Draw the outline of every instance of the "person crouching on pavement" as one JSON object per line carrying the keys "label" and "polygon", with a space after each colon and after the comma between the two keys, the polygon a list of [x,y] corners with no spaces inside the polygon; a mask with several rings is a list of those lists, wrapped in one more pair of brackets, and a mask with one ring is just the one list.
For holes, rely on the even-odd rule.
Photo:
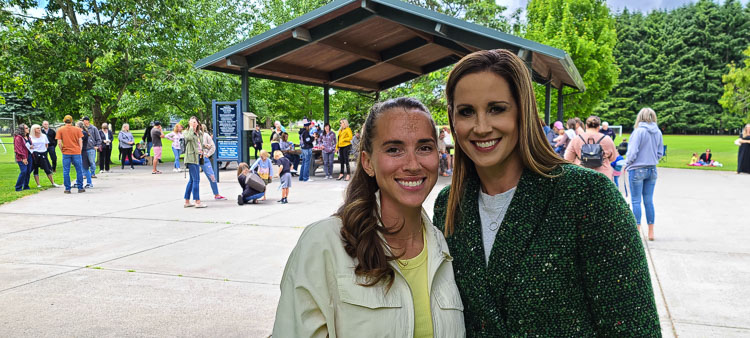
{"label": "person crouching on pavement", "polygon": [[238,195],[238,205],[242,205],[246,203],[250,203],[257,204],[257,199],[264,197],[265,192],[261,192],[254,189],[251,186],[247,181],[251,172],[249,167],[247,163],[241,162],[243,163],[239,163],[237,172],[238,174],[238,181],[243,190],[242,194]]}

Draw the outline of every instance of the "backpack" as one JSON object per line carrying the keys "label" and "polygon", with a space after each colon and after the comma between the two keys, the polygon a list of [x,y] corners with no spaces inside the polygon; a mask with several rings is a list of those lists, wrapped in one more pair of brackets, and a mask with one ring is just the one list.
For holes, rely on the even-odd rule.
{"label": "backpack", "polygon": [[186,142],[184,138],[180,138],[179,140],[180,152],[183,153],[185,152],[186,148]]}
{"label": "backpack", "polygon": [[263,180],[259,175],[254,172],[250,172],[246,177],[246,184],[250,185],[251,188],[256,191],[261,192],[265,192],[266,188],[265,182]]}
{"label": "backpack", "polygon": [[[581,135],[577,135],[584,141],[584,143],[581,148],[581,155],[580,157],[581,165],[587,168],[591,168],[592,169],[597,168],[603,165],[603,161],[604,155],[603,150],[600,144],[603,138],[608,135],[603,135],[599,140],[594,143],[588,143]],[[593,142],[595,140],[591,137],[589,137],[589,141]]]}

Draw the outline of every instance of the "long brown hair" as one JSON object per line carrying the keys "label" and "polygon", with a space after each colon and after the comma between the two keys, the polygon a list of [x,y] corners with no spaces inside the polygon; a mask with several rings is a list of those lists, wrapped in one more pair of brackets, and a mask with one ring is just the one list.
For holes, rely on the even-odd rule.
{"label": "long brown hair", "polygon": [[[453,119],[455,111],[455,90],[458,82],[466,75],[488,71],[503,77],[510,85],[511,92],[518,106],[518,119],[519,139],[514,151],[518,152],[524,167],[546,177],[553,177],[549,173],[562,164],[569,163],[557,155],[551,147],[545,136],[538,113],[535,96],[528,68],[520,58],[510,51],[501,49],[477,51],[462,58],[451,71],[446,84],[446,94],[449,119],[452,132],[458,138],[454,128]],[[454,168],[445,221],[445,233],[447,237],[454,232],[455,221],[460,214],[459,206],[465,187],[466,180],[470,177],[477,177],[476,169],[473,162],[462,150],[460,143],[456,140],[455,144]]]}
{"label": "long brown hair", "polygon": [[[365,277],[365,281],[361,285],[372,286],[382,281],[387,282],[387,289],[392,285],[395,273],[388,262],[397,258],[391,254],[380,234],[387,234],[396,233],[399,229],[390,231],[381,225],[382,221],[378,212],[377,202],[375,193],[379,190],[375,177],[371,177],[366,173],[362,164],[362,156],[358,156],[358,162],[351,181],[347,188],[344,202],[334,215],[340,217],[343,225],[340,231],[347,254],[358,261],[355,271],[355,275]],[[360,150],[369,154],[373,153],[373,141],[377,133],[376,122],[383,113],[393,108],[401,108],[407,111],[416,110],[425,112],[431,121],[433,132],[435,134],[435,123],[426,107],[418,100],[406,97],[389,100],[375,104],[371,109],[362,128],[362,139],[359,144]]]}

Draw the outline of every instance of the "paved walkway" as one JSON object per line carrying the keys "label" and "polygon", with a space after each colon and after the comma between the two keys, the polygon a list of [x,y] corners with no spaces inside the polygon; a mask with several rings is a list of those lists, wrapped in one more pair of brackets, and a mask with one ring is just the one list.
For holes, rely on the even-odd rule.
{"label": "paved walkway", "polygon": [[[287,205],[276,204],[278,181],[269,186],[269,200],[259,205],[236,206],[236,196],[240,191],[232,171],[223,171],[220,192],[230,200],[213,201],[204,175],[200,188],[208,209],[183,209],[181,199],[186,181],[183,173],[152,175],[143,167],[99,175],[94,188],[82,194],[64,195],[60,189],[51,189],[0,207],[0,314],[0,336],[237,336],[268,337],[272,327],[283,266],[304,225],[333,213],[341,201],[347,182],[315,178],[314,182],[302,183],[295,180]],[[657,189],[657,241],[646,243],[665,337],[750,336],[750,219],[748,215],[750,177],[727,173],[661,169]],[[436,193],[449,181],[442,177],[426,205],[430,214]]]}

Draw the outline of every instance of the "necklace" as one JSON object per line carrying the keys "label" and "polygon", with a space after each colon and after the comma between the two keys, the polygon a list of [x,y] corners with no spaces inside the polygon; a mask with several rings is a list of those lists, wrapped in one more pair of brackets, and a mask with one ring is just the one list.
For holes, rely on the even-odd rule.
{"label": "necklace", "polygon": [[[424,246],[426,246],[426,241],[424,229],[425,225],[424,224],[424,220],[422,220],[421,223],[422,226],[420,230],[420,234],[423,240],[423,249],[421,250],[424,250]],[[409,263],[408,258],[407,260],[397,259],[397,263],[401,268],[405,268]],[[419,256],[419,255],[420,254],[416,255]]]}
{"label": "necklace", "polygon": [[[500,217],[506,214],[507,209],[512,199],[513,193],[515,191],[515,187],[507,192],[503,193],[503,195],[508,194],[507,198],[503,200],[501,205],[499,206],[499,210],[498,214],[494,218],[494,220],[490,223],[488,227],[490,231],[495,232],[498,230],[501,224]],[[480,201],[485,212],[489,209],[486,204],[485,198],[480,198]]]}

